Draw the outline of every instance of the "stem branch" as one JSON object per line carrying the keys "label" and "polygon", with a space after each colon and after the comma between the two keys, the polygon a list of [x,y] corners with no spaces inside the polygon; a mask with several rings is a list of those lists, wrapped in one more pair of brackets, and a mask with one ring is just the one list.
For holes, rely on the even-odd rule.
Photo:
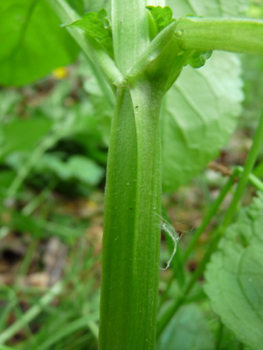
{"label": "stem branch", "polygon": [[263,20],[244,19],[234,18],[235,19],[223,18],[202,18],[186,17],[178,20],[176,28],[176,34],[180,45],[183,50],[193,50],[204,51],[221,50],[233,52],[239,52],[263,55]]}

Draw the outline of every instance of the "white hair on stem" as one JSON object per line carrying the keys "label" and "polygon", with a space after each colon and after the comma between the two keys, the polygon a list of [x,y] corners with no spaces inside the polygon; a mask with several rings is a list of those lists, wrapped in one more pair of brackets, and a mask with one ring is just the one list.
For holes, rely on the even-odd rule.
{"label": "white hair on stem", "polygon": [[166,267],[164,268],[159,267],[159,269],[164,271],[168,269],[175,254],[176,254],[178,242],[180,239],[180,237],[178,233],[172,225],[166,220],[162,217],[158,215],[158,216],[161,220],[161,224],[160,227],[162,231],[169,235],[173,242],[174,248],[170,258],[166,264]]}

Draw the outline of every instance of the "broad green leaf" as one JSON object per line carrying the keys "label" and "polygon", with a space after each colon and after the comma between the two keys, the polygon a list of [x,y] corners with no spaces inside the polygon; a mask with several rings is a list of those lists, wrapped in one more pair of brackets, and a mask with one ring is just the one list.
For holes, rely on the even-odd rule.
{"label": "broad green leaf", "polygon": [[199,307],[195,304],[189,304],[191,305],[186,305],[180,308],[167,327],[161,336],[157,346],[157,350],[173,350],[177,349],[184,350],[209,350],[214,349],[214,344],[213,336],[210,330],[202,312]]}
{"label": "broad green leaf", "polygon": [[229,227],[224,238],[221,239],[218,251],[214,253],[208,266],[205,275],[206,282],[205,286],[205,290],[209,297],[215,311],[221,318],[223,323],[232,330],[240,341],[249,345],[255,350],[261,350],[263,342],[263,258],[263,237],[262,233],[263,223],[263,195],[259,193],[259,198],[255,198],[252,204],[240,212],[237,222]]}
{"label": "broad green leaf", "polygon": [[217,156],[219,149],[227,144],[228,139],[235,127],[237,117],[241,111],[241,102],[243,97],[242,88],[242,82],[240,78],[240,63],[236,56],[232,54],[221,52],[214,52],[203,68],[195,69],[189,66],[185,67],[177,81],[168,92],[163,106],[162,117],[162,141],[163,163],[163,191],[172,191],[181,185],[186,183],[203,169],[209,161]]}
{"label": "broad green leaf", "polygon": [[163,7],[159,6],[156,7],[152,6],[147,6],[147,8],[149,12],[149,28],[151,40],[163,29],[171,23],[175,21],[172,17],[173,14],[171,9],[167,6]]}
{"label": "broad green leaf", "polygon": [[5,85],[21,85],[26,84],[43,77],[51,72],[55,68],[69,64],[76,59],[78,51],[78,47],[67,32],[59,27],[60,22],[45,0],[9,0],[0,2],[0,35],[1,39],[0,52],[0,84]]}
{"label": "broad green leaf", "polygon": [[177,18],[190,14],[198,16],[211,17],[235,17],[242,16],[248,8],[248,0],[219,0],[187,0],[189,1],[181,0],[166,0],[166,5],[172,8],[174,16]]}
{"label": "broad green leaf", "polygon": [[65,27],[79,28],[85,31],[86,34],[94,39],[103,47],[105,51],[107,51],[110,56],[113,57],[113,46],[112,42],[111,29],[109,21],[107,17],[107,12],[104,8],[97,13],[93,12],[86,13],[81,19],[74,22]]}
{"label": "broad green leaf", "polygon": [[[188,66],[184,68],[182,74],[168,93],[163,108],[162,115],[163,191],[172,191],[189,181],[205,167],[208,162],[216,156],[221,147],[225,146],[236,125],[236,120],[241,111],[241,103],[243,96],[240,75],[241,71],[239,61],[233,53],[215,52],[202,69],[194,69]],[[190,14],[201,16],[215,17],[241,16],[248,6],[248,0],[224,0],[220,1],[214,0],[198,0],[194,1],[174,0],[168,0],[167,4],[173,9],[173,15],[177,18]],[[197,67],[201,62],[191,62]]]}
{"label": "broad green leaf", "polygon": [[[238,340],[236,336],[230,329],[223,325],[223,330],[221,334],[221,337],[220,350],[241,350],[239,349],[246,350],[253,350],[251,347],[246,345]],[[214,326],[214,330],[217,329],[218,332],[218,328],[219,326],[218,324],[216,325],[215,323],[216,328]]]}

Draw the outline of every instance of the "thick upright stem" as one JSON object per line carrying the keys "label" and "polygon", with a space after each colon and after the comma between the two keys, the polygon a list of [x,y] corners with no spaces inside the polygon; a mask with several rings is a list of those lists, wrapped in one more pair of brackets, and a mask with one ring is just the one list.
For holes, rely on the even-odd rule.
{"label": "thick upright stem", "polygon": [[112,24],[113,40],[115,60],[118,68],[125,75],[130,68],[134,65],[140,55],[149,43],[148,26],[148,19],[145,7],[147,2],[140,0],[112,0]]}
{"label": "thick upright stem", "polygon": [[151,350],[155,349],[158,287],[160,232],[161,192],[160,137],[159,118],[162,95],[158,84],[154,84],[150,73],[146,74],[145,69],[131,76],[127,75],[149,43],[148,26],[148,20],[145,0],[112,0],[112,25],[114,52],[115,60],[118,68],[126,78],[117,90],[115,115],[112,124],[111,137],[108,160],[103,246],[101,303],[99,345],[99,350]]}
{"label": "thick upright stem", "polygon": [[140,83],[137,79],[133,86],[120,87],[117,92],[117,103],[112,128],[108,165],[106,193],[105,222],[103,242],[101,311],[99,345],[99,350],[131,350],[138,349],[153,350],[155,345],[158,281],[160,228],[161,186],[160,162],[159,115],[161,97],[154,94],[150,84],[143,79]]}

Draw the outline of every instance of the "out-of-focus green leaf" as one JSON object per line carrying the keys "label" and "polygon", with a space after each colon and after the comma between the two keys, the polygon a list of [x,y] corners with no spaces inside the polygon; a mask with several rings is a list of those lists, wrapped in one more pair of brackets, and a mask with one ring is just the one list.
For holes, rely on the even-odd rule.
{"label": "out-of-focus green leaf", "polygon": [[113,58],[113,46],[112,42],[111,29],[109,21],[107,17],[107,10],[103,9],[96,13],[92,12],[86,13],[81,19],[74,22],[65,27],[78,28],[84,30],[86,34],[96,40],[105,50]]}
{"label": "out-of-focus green leaf", "polygon": [[254,175],[261,178],[263,177],[263,161],[261,161],[256,167],[253,172]]}
{"label": "out-of-focus green leaf", "polygon": [[[242,57],[243,74],[245,98],[244,103],[244,113],[242,119],[247,127],[248,124],[253,129],[257,127],[258,123],[258,117],[261,113],[262,107],[263,85],[263,61],[261,56],[245,54]],[[263,6],[262,9],[263,12]]]}
{"label": "out-of-focus green leaf", "polygon": [[0,122],[6,118],[8,114],[8,120],[12,119],[11,118],[11,114],[16,114],[12,111],[16,108],[14,108],[21,98],[21,96],[17,91],[9,89],[5,89],[0,92],[0,107],[1,105],[0,114]]}
{"label": "out-of-focus green leaf", "polygon": [[34,168],[35,171],[42,173],[52,172],[53,173],[60,179],[65,181],[70,179],[72,176],[71,170],[70,169],[65,162],[62,161],[58,156],[50,154],[51,153],[47,153],[42,155],[42,156],[35,165]]}
{"label": "out-of-focus green leaf", "polygon": [[0,215],[0,224],[8,226],[10,228],[22,233],[28,232],[36,237],[43,237],[52,235],[53,236],[57,236],[65,240],[69,243],[74,241],[74,239],[82,235],[84,230],[83,223],[75,225],[71,217],[68,217],[67,224],[63,224],[59,222],[58,217],[56,222],[48,221],[38,217],[24,215],[21,211],[17,211],[13,210],[7,211],[5,209],[3,217],[8,217],[8,222],[7,219],[3,220]]}
{"label": "out-of-focus green leaf", "polygon": [[0,197],[4,197],[4,196],[6,193],[7,188],[9,187],[13,180],[15,176],[15,172],[11,170],[1,170],[0,173]]}
{"label": "out-of-focus green leaf", "polygon": [[5,157],[8,154],[14,151],[29,150],[33,149],[38,143],[43,136],[51,129],[52,123],[51,121],[45,118],[31,118],[33,119],[17,120],[11,123],[8,123],[2,126],[3,138],[1,150],[0,155],[0,159]]}
{"label": "out-of-focus green leaf", "polygon": [[163,162],[163,191],[171,191],[186,183],[203,169],[210,160],[216,157],[220,148],[226,145],[229,138],[235,127],[237,118],[241,111],[241,102],[243,97],[242,88],[242,82],[240,78],[240,63],[236,56],[232,54],[221,52],[215,52],[212,57],[208,60],[204,68],[194,69],[189,66],[185,67],[176,83],[174,84],[167,94],[162,113],[162,140]]}
{"label": "out-of-focus green leaf", "polygon": [[[23,233],[24,232],[29,232],[33,235],[37,237],[41,237],[42,233],[41,228],[38,226],[34,217],[27,216],[18,211],[9,211],[8,214],[9,219],[7,223],[6,221],[4,224],[13,229],[15,229],[19,232]],[[0,218],[0,222],[1,224],[1,220]]]}
{"label": "out-of-focus green leaf", "polygon": [[97,185],[102,178],[104,174],[104,170],[98,165],[93,161],[82,156],[71,156],[68,162],[68,165],[71,170],[73,176],[78,179],[88,184],[93,186]]}
{"label": "out-of-focus green leaf", "polygon": [[87,185],[93,186],[97,185],[102,178],[104,174],[104,170],[97,164],[93,161],[83,156],[78,156],[78,155],[70,157],[68,161],[64,162],[58,157],[54,155],[50,154],[44,154],[38,161],[34,166],[34,170],[38,172],[51,172],[58,176],[62,180],[67,181],[75,179]]}
{"label": "out-of-focus green leaf", "polygon": [[0,84],[5,85],[21,85],[26,84],[43,77],[48,74],[55,68],[72,63],[76,58],[79,50],[76,44],[67,32],[59,27],[60,22],[45,0],[9,0],[0,2],[0,35],[1,39],[0,52]]}
{"label": "out-of-focus green leaf", "polygon": [[234,332],[239,340],[249,345],[255,350],[261,350],[263,342],[263,266],[263,237],[262,233],[263,223],[263,195],[258,193],[259,198],[255,198],[252,204],[241,211],[237,222],[229,227],[225,237],[221,239],[218,251],[214,253],[208,266],[205,275],[206,281],[205,290],[211,300],[212,306],[222,319],[222,322]]}
{"label": "out-of-focus green leaf", "polygon": [[152,6],[147,6],[147,8],[149,12],[149,29],[151,40],[163,29],[171,23],[175,21],[172,17],[173,14],[171,9],[167,6],[163,7],[159,6],[156,7]]}
{"label": "out-of-focus green leaf", "polygon": [[214,348],[213,342],[214,344],[213,336],[201,311],[199,307],[195,304],[192,304],[181,307],[162,334],[158,342],[157,350],[172,350],[176,349],[185,350],[210,350]]}

